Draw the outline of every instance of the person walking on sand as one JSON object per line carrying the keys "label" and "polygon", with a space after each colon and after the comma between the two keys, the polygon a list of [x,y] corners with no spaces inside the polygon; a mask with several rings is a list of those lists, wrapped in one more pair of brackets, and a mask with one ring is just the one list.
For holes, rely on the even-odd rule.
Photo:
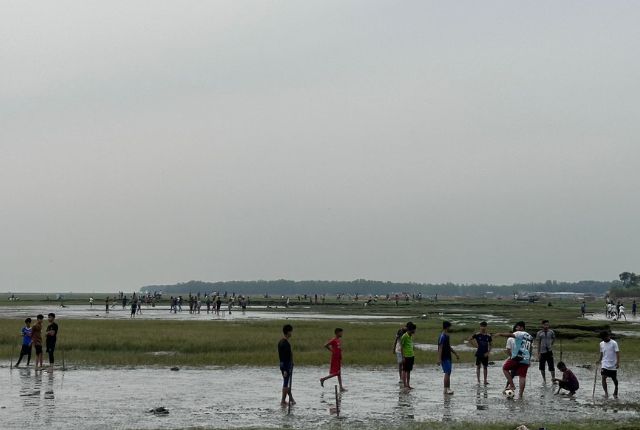
{"label": "person walking on sand", "polygon": [[406,332],[402,336],[400,340],[403,363],[403,382],[404,388],[409,390],[413,389],[410,384],[410,375],[414,365],[414,360],[413,337],[417,328],[413,322],[408,322],[406,326]]}
{"label": "person walking on sand", "polygon": [[602,386],[605,393],[605,398],[608,398],[608,393],[607,378],[611,378],[614,384],[614,390],[613,397],[617,399],[618,397],[618,387],[617,370],[619,369],[620,361],[620,355],[618,343],[610,337],[610,333],[607,331],[603,331],[600,335],[602,340],[600,343],[600,357],[597,364],[601,365]]}
{"label": "person walking on sand", "polygon": [[484,385],[488,385],[488,368],[489,358],[492,347],[492,337],[487,332],[487,322],[483,320],[480,324],[480,328],[479,332],[474,334],[467,339],[477,348],[475,353],[476,361],[476,369],[477,383],[480,384],[480,367],[483,366],[483,373]]}
{"label": "person walking on sand", "polygon": [[57,339],[58,325],[55,321],[56,317],[54,313],[48,313],[48,325],[46,331],[46,338],[45,343],[46,347],[46,351],[48,355],[49,363],[50,368],[53,369],[54,363],[54,355]]}
{"label": "person walking on sand", "polygon": [[292,335],[293,327],[289,324],[287,324],[282,327],[283,336],[278,344],[279,364],[280,369],[283,379],[281,405],[283,406],[287,406],[287,395],[291,405],[295,404],[292,394],[291,385],[291,380],[294,366],[292,350],[289,340]]}
{"label": "person walking on sand", "polygon": [[525,331],[525,324],[523,320],[516,323],[516,331],[512,333],[501,333],[495,334],[495,336],[512,337],[515,339],[511,357],[507,360],[503,366],[503,373],[508,383],[508,388],[515,390],[511,371],[514,370],[519,379],[519,398],[522,399],[524,395],[524,391],[526,384],[526,379],[531,357],[533,337]]}
{"label": "person walking on sand", "polygon": [[452,353],[459,361],[459,357],[456,351],[454,351],[450,344],[450,337],[449,335],[452,324],[448,321],[443,321],[443,330],[439,337],[438,344],[438,365],[441,365],[444,375],[443,382],[445,395],[453,395],[454,393],[450,386],[450,379],[452,371]]}
{"label": "person walking on sand", "polygon": [[42,330],[42,326],[44,317],[42,314],[38,314],[36,318],[36,323],[33,325],[31,339],[32,337],[32,344],[35,350],[36,355],[36,359],[35,368],[43,368]]}
{"label": "person walking on sand", "polygon": [[398,365],[399,383],[403,383],[403,359],[400,340],[402,336],[406,333],[406,326],[404,326],[398,330],[395,338],[393,351],[396,357],[396,360]]}
{"label": "person walking on sand", "polygon": [[547,364],[552,380],[555,380],[555,370],[553,352],[553,344],[554,346],[556,336],[554,331],[550,329],[550,325],[548,320],[542,320],[542,329],[537,332],[535,342],[538,351],[537,358],[539,362],[539,368],[544,384],[546,384],[545,362]]}
{"label": "person walking on sand", "polygon": [[341,393],[342,392],[347,391],[342,384],[341,371],[342,350],[341,345],[341,339],[343,335],[343,328],[336,328],[334,331],[335,337],[328,341],[324,346],[327,349],[331,352],[330,370],[329,375],[320,379],[321,386],[324,387],[324,382],[330,378],[337,377]]}
{"label": "person walking on sand", "polygon": [[26,318],[24,322],[25,326],[21,329],[22,343],[19,359],[14,367],[18,367],[23,357],[25,356],[27,357],[27,361],[26,365],[29,366],[30,364],[32,349],[32,337],[31,318]]}

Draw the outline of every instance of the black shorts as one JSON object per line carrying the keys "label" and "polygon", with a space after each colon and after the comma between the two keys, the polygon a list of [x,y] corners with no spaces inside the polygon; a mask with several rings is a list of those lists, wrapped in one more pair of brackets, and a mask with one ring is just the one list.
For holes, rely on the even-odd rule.
{"label": "black shorts", "polygon": [[414,361],[415,357],[405,357],[403,361],[403,370],[407,372],[411,372],[413,368],[414,364]]}
{"label": "black shorts", "polygon": [[23,355],[31,355],[32,348],[31,345],[22,345],[21,352],[20,354]]}
{"label": "black shorts", "polygon": [[549,372],[555,372],[554,365],[553,351],[548,351],[548,352],[542,353],[540,354],[539,369],[539,370],[544,371],[545,369],[545,363],[547,363]]}
{"label": "black shorts", "polygon": [[488,357],[483,355],[484,356],[476,356],[476,366],[480,366],[482,364],[483,367],[488,367],[489,359]]}
{"label": "black shorts", "polygon": [[601,369],[601,376],[607,378],[617,379],[617,370],[603,369],[605,368]]}
{"label": "black shorts", "polygon": [[42,354],[43,348],[42,350],[42,345],[34,345],[36,354]]}

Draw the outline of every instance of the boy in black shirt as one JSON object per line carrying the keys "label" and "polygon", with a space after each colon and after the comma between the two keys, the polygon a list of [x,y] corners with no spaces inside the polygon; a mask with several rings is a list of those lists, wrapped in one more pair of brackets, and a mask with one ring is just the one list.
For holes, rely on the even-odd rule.
{"label": "boy in black shirt", "polygon": [[50,367],[53,368],[54,362],[54,354],[56,343],[57,338],[58,326],[55,322],[55,313],[48,313],[48,320],[49,324],[46,331],[46,351],[48,354]]}
{"label": "boy in black shirt", "polygon": [[288,394],[289,397],[289,401],[291,405],[295,404],[291,391],[291,382],[293,367],[293,358],[291,346],[289,339],[292,335],[293,327],[289,324],[283,325],[283,338],[278,342],[279,365],[283,378],[283,382],[281,404],[283,406],[287,405],[286,398]]}

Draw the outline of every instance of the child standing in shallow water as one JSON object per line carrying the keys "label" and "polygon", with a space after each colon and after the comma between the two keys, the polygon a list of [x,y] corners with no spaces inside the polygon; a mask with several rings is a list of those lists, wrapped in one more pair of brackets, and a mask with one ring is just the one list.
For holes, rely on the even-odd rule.
{"label": "child standing in shallow water", "polygon": [[438,341],[438,364],[442,366],[444,375],[443,382],[445,395],[453,395],[454,392],[450,389],[450,379],[452,371],[452,353],[459,360],[458,354],[451,348],[449,332],[451,325],[450,321],[443,321],[443,330]]}
{"label": "child standing in shallow water", "polygon": [[339,386],[341,391],[346,391],[342,383],[341,372],[341,361],[342,357],[341,340],[343,333],[343,328],[336,328],[334,331],[335,337],[327,342],[324,346],[326,348],[331,352],[330,370],[329,375],[320,379],[321,386],[324,387],[324,382],[328,379],[335,377],[338,377]]}
{"label": "child standing in shallow water", "polygon": [[410,384],[410,375],[414,365],[413,335],[414,335],[417,327],[414,323],[408,322],[406,326],[406,332],[402,336],[400,340],[403,363],[403,371],[402,376],[405,389],[413,389]]}
{"label": "child standing in shallow water", "polygon": [[26,356],[27,358],[27,366],[29,366],[31,358],[32,345],[32,337],[31,318],[25,318],[25,326],[22,328],[21,333],[23,341],[21,350],[20,355],[15,367],[18,367],[23,357]]}

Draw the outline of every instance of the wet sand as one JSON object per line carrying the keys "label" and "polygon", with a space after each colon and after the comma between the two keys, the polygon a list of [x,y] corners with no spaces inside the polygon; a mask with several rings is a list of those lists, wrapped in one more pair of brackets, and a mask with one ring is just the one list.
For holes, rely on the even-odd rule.
{"label": "wet sand", "polygon": [[[249,307],[245,312],[238,307],[233,309],[230,314],[225,307],[218,316],[212,313],[207,314],[206,308],[199,314],[190,314],[187,308],[178,313],[169,312],[169,307],[165,306],[149,307],[142,307],[142,314],[136,315],[134,319],[157,320],[281,320],[287,319],[302,320],[374,320],[378,321],[391,320],[405,320],[406,316],[393,315],[347,314],[331,314],[314,312],[308,307],[296,307],[288,310],[284,307],[268,308],[263,306]],[[56,313],[57,319],[130,319],[130,308],[123,309],[119,304],[108,313],[105,312],[104,306],[95,306],[91,308],[84,305],[71,305],[63,308],[55,305],[50,307],[44,306],[0,306],[0,313],[3,318],[23,319],[27,317],[35,318],[37,314],[41,313],[45,315],[50,312]]]}
{"label": "wet sand", "polygon": [[[4,388],[0,402],[0,421],[3,429],[46,428],[50,430],[75,428],[92,429],[150,429],[267,427],[272,428],[395,428],[419,422],[446,421],[501,422],[553,422],[591,419],[640,418],[637,408],[640,401],[640,382],[637,371],[621,371],[621,401],[603,400],[600,385],[596,402],[592,402],[591,393],[594,371],[573,367],[581,383],[581,389],[575,399],[552,395],[552,385],[543,386],[537,369],[531,368],[525,400],[507,400],[500,394],[504,381],[499,366],[490,366],[490,387],[477,386],[475,382],[475,368],[468,365],[455,366],[452,378],[453,397],[446,397],[441,393],[442,374],[437,366],[418,364],[411,377],[416,390],[407,393],[399,387],[397,371],[392,368],[343,368],[343,375],[348,391],[341,396],[341,418],[329,413],[334,404],[334,380],[328,380],[321,389],[318,379],[326,373],[326,368],[302,367],[295,369],[293,383],[294,396],[298,402],[289,416],[279,404],[281,380],[277,368],[236,367],[232,368],[183,369],[175,373],[165,368],[146,368],[70,369],[65,372],[57,369],[52,373],[23,369],[0,368],[0,385]],[[147,410],[161,406],[166,407],[170,414],[162,416],[151,415]]]}

